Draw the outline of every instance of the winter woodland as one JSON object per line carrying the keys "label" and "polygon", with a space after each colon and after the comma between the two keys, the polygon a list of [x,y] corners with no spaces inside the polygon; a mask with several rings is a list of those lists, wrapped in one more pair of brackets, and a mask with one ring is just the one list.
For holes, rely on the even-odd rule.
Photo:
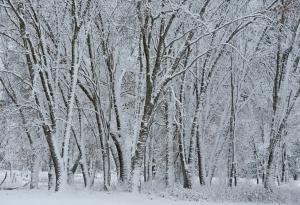
{"label": "winter woodland", "polygon": [[[300,124],[300,0],[0,0],[0,173],[0,191],[26,189],[42,189],[57,193],[73,187],[85,190],[135,192],[147,192],[164,191],[170,195],[177,189],[180,193],[211,195],[216,189],[230,195],[241,190],[247,192],[249,201],[254,200],[254,194],[279,198],[282,193],[300,190]],[[27,178],[24,182],[14,186],[13,181],[22,176]]]}

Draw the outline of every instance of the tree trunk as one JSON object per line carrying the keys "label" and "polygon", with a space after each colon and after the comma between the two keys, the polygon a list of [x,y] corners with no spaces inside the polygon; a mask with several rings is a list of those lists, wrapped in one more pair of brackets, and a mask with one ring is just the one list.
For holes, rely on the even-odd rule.
{"label": "tree trunk", "polygon": [[149,130],[147,126],[146,126],[144,122],[141,123],[141,128],[136,146],[135,152],[133,158],[132,156],[131,169],[131,173],[129,181],[129,190],[132,191],[138,191],[139,188],[140,178],[141,167],[143,162],[144,153],[146,140],[148,136]]}
{"label": "tree trunk", "polygon": [[35,152],[34,154],[34,149],[33,151],[31,162],[31,176],[30,185],[30,189],[37,189],[38,187],[39,180],[40,164],[40,160],[37,154]]}
{"label": "tree trunk", "polygon": [[266,169],[264,183],[264,188],[268,190],[271,190],[270,177],[271,179],[271,170],[274,158],[275,146],[275,140],[273,139],[272,138],[268,149],[268,155]]}
{"label": "tree trunk", "polygon": [[171,186],[173,182],[174,178],[172,173],[174,168],[173,165],[173,148],[174,128],[173,123],[175,110],[174,108],[174,104],[171,99],[171,93],[168,93],[167,101],[166,101],[165,105],[165,109],[166,117],[165,115],[167,133],[166,148],[166,157],[165,155],[166,161],[165,179],[166,187],[167,187]]}
{"label": "tree trunk", "polygon": [[179,155],[181,167],[182,172],[183,176],[183,187],[189,189],[193,188],[192,187],[191,176],[188,167],[186,163],[185,156],[185,149],[184,149],[182,136],[180,132],[177,127],[177,129],[178,139],[179,151]]}
{"label": "tree trunk", "polygon": [[236,147],[235,138],[235,111],[234,88],[233,66],[232,63],[232,56],[231,58],[231,79],[230,77],[231,85],[231,102],[230,130],[229,144],[228,159],[228,186],[232,188],[233,182],[236,187],[237,185],[236,166],[235,145]]}
{"label": "tree trunk", "polygon": [[53,188],[55,175],[54,170],[53,162],[51,157],[49,154],[49,161],[48,176],[48,190],[51,190]]}
{"label": "tree trunk", "polygon": [[199,124],[197,127],[196,139],[197,153],[198,167],[198,171],[199,181],[200,185],[205,185],[204,171],[203,160],[202,154],[201,152],[202,148],[201,150],[200,138],[199,129]]}

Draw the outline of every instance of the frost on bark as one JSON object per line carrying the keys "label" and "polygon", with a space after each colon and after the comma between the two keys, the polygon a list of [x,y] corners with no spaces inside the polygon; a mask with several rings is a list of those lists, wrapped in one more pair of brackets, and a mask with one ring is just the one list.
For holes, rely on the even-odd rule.
{"label": "frost on bark", "polygon": [[31,162],[31,168],[30,173],[31,171],[30,184],[30,189],[37,189],[38,187],[39,181],[40,165],[40,161],[39,157],[37,153],[33,153],[32,155]]}
{"label": "frost on bark", "polygon": [[229,136],[228,163],[228,187],[237,186],[237,170],[236,165],[237,167],[236,156],[236,150],[235,127],[236,121],[235,116],[236,118],[235,107],[236,107],[235,100],[235,94],[234,96],[235,90],[234,83],[233,66],[231,61],[231,72],[230,76],[231,94],[231,98],[230,103],[231,101],[230,112],[230,121]]}
{"label": "frost on bark", "polygon": [[172,95],[171,91],[165,93],[166,100],[165,105],[165,119],[167,132],[166,139],[166,154],[165,158],[166,162],[165,167],[166,165],[165,176],[165,182],[167,187],[173,186],[172,185],[174,181],[174,165],[173,167],[174,161],[173,157],[173,153],[174,125],[174,119],[175,115],[174,103],[172,99]]}

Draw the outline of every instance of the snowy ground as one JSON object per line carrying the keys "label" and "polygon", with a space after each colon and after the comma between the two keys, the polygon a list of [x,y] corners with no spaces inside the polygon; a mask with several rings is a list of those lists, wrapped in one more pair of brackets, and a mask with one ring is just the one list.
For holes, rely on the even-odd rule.
{"label": "snowy ground", "polygon": [[229,202],[219,203],[212,202],[182,201],[178,201],[156,197],[144,195],[145,194],[136,194],[121,192],[114,192],[110,193],[104,192],[91,192],[73,191],[62,193],[51,193],[43,191],[16,190],[18,191],[0,191],[0,204],[3,205],[128,205],[126,204],[135,205],[200,205],[221,205],[219,204],[228,205],[260,205],[256,203],[233,203]]}
{"label": "snowy ground", "polygon": [[[231,201],[242,201],[246,199],[251,199],[251,201],[265,201],[266,196],[261,193],[256,185],[245,181],[244,184],[234,190],[226,190],[221,187],[218,189],[214,188],[213,190],[203,190],[199,189],[192,191],[185,190],[181,188],[176,188],[160,192],[160,188],[156,186],[146,189],[150,193],[135,193],[121,192],[116,190],[109,192],[99,191],[100,187],[100,184],[96,184],[93,191],[87,191],[82,189],[82,185],[78,182],[82,181],[80,175],[75,177],[75,186],[61,193],[56,193],[47,190],[47,173],[41,173],[40,184],[40,188],[37,190],[29,190],[28,186],[23,187],[15,190],[0,190],[0,205],[97,205],[138,205],[222,205],[263,205],[264,203],[252,202],[228,202]],[[294,197],[300,195],[300,181],[281,188],[278,192],[279,193],[271,203],[265,203],[271,205],[284,204],[282,198],[294,199],[285,201],[292,201],[292,203],[285,203],[290,205],[291,204],[300,205],[300,197]],[[1,188],[10,187],[20,187],[29,181],[29,175],[23,172],[16,171],[8,174],[7,179]],[[5,174],[0,171],[0,180],[2,180]],[[99,182],[99,178],[95,181]]]}

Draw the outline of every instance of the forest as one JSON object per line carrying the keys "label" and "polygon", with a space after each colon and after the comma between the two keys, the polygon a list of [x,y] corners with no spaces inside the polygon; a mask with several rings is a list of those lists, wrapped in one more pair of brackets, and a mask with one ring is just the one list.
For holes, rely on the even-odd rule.
{"label": "forest", "polygon": [[102,192],[116,194],[144,193],[190,200],[209,200],[275,202],[300,204],[300,76],[300,0],[0,0],[0,204],[2,196],[1,192],[10,193],[29,191],[28,196],[39,191],[55,194],[76,188],[78,194],[88,190],[95,194]]}

